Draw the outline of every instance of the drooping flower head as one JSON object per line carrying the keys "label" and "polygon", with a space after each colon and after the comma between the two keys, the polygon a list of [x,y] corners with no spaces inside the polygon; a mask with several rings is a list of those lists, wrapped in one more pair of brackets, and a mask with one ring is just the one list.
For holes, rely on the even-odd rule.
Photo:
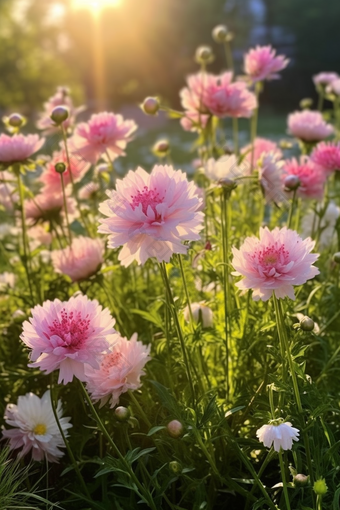
{"label": "drooping flower head", "polygon": [[116,182],[116,191],[107,192],[109,199],[100,205],[99,211],[107,217],[100,220],[101,224],[97,232],[109,234],[109,247],[114,248],[124,245],[118,258],[125,267],[135,260],[140,264],[144,264],[148,258],[155,257],[159,261],[169,261],[173,253],[186,253],[188,247],[181,243],[186,240],[192,241],[201,239],[199,233],[202,228],[204,214],[198,211],[203,201],[197,196],[195,183],[188,182],[185,174],[179,170],[175,171],[172,166],[156,165],[149,175],[140,166],[135,172],[129,171],[125,178]]}
{"label": "drooping flower head", "polygon": [[290,134],[297,138],[307,142],[317,142],[322,140],[333,134],[334,130],[333,125],[327,124],[323,118],[321,113],[317,111],[304,110],[302,111],[298,111],[293,113],[288,116],[288,130]]}
{"label": "drooping flower head", "polygon": [[[3,437],[9,439],[9,447],[12,451],[21,448],[18,457],[21,458],[31,451],[33,460],[38,461],[46,460],[49,462],[57,462],[65,454],[59,449],[65,447],[65,445],[53,413],[51,402],[50,392],[48,389],[41,398],[32,393],[28,393],[24,396],[19,396],[17,404],[7,404],[4,416],[6,423],[14,428],[2,430]],[[62,407],[60,399],[56,409],[60,425],[66,437],[68,436],[68,429],[72,427],[69,417],[62,417]]]}
{"label": "drooping flower head", "polygon": [[44,302],[42,306],[37,304],[32,310],[32,319],[23,323],[23,332],[20,338],[32,350],[30,356],[31,362],[29,366],[38,368],[48,374],[59,368],[59,377],[58,382],[66,384],[72,381],[74,376],[81,380],[85,380],[84,371],[84,364],[88,364],[95,368],[99,368],[99,359],[103,352],[108,349],[112,335],[116,332],[113,327],[115,323],[108,309],[103,309],[96,300],[89,300],[85,295],[78,295],[65,302],[57,300]]}
{"label": "drooping flower head", "polygon": [[[55,165],[58,163],[65,163],[65,170],[63,173],[63,177],[64,185],[66,186],[72,182],[76,182],[80,181],[90,167],[91,164],[71,154],[69,159],[71,168],[69,168],[67,156],[65,150],[61,150],[53,153],[52,159],[47,163],[45,168],[40,177],[40,181],[44,183],[46,187],[45,190],[53,189],[55,193],[57,191],[62,192],[61,178],[59,173],[55,169]],[[72,178],[71,180],[70,169],[72,174]]]}
{"label": "drooping flower head", "polygon": [[282,174],[283,181],[288,175],[296,175],[300,181],[300,185],[297,189],[297,196],[306,199],[322,199],[324,192],[324,187],[327,176],[320,166],[316,165],[308,156],[301,156],[299,161],[294,158],[285,161]]}
{"label": "drooping flower head", "polygon": [[293,441],[299,441],[299,430],[293,427],[290,422],[284,422],[277,420],[279,422],[276,424],[264,424],[261,428],[257,430],[256,434],[260,442],[262,442],[268,449],[274,444],[274,451],[279,452],[281,448],[284,450],[288,450],[292,449]]}
{"label": "drooping flower head", "polygon": [[149,355],[150,350],[150,346],[146,346],[141,342],[137,340],[136,332],[130,339],[116,335],[115,342],[108,353],[102,356],[99,369],[94,369],[88,366],[86,367],[85,371],[87,383],[87,387],[92,399],[96,402],[100,400],[100,408],[109,400],[111,408],[118,404],[120,395],[130,390],[137,390],[141,385],[140,377],[144,375],[144,365],[151,359]]}
{"label": "drooping flower head", "polygon": [[18,162],[23,162],[32,156],[35,152],[39,151],[45,142],[45,138],[39,138],[39,135],[29,135],[25,136],[21,134],[16,134],[12,136],[1,134],[0,137],[0,163],[12,164]]}
{"label": "drooping flower head", "polygon": [[242,117],[249,118],[253,113],[257,106],[257,101],[255,95],[247,89],[247,86],[245,82],[238,82],[230,83],[230,73],[225,73],[218,77],[207,87],[205,103],[211,113],[219,118],[230,117]]}
{"label": "drooping flower head", "polygon": [[340,142],[336,143],[328,142],[321,142],[314,148],[311,155],[311,159],[314,163],[318,165],[326,172],[330,173],[337,170],[340,170]]}
{"label": "drooping flower head", "polygon": [[[254,152],[253,161],[255,166],[261,157],[269,153],[274,153],[279,160],[282,156],[282,153],[277,144],[270,140],[265,138],[257,137],[254,141]],[[249,144],[242,149],[241,153],[245,154],[245,158],[251,165],[252,157],[252,144]]]}
{"label": "drooping flower head", "polygon": [[57,92],[44,103],[44,111],[40,115],[40,117],[37,122],[37,128],[43,130],[45,134],[52,134],[60,129],[53,121],[50,116],[54,108],[58,106],[67,106],[69,114],[67,119],[61,123],[66,131],[70,129],[75,124],[76,118],[79,113],[86,108],[82,106],[75,108],[71,97],[69,91],[66,87],[58,87]]}
{"label": "drooping flower head", "polygon": [[248,50],[250,51],[244,55],[244,70],[254,83],[255,82],[280,78],[278,72],[284,69],[290,61],[282,55],[276,56],[276,50],[269,45],[267,46],[258,46],[254,49]]}
{"label": "drooping flower head", "polygon": [[104,249],[103,242],[99,239],[93,239],[81,236],[80,237],[74,238],[71,245],[63,249],[52,251],[51,256],[53,266],[55,271],[69,276],[73,282],[85,279],[96,273],[103,262]]}
{"label": "drooping flower head", "polygon": [[131,135],[136,131],[137,126],[133,120],[125,120],[121,115],[105,112],[92,115],[88,122],[79,124],[76,129],[71,141],[72,152],[87,161],[93,164],[103,155],[106,159],[108,154],[111,161],[120,156],[125,155],[124,150],[127,144],[131,139]]}
{"label": "drooping flower head", "polygon": [[240,249],[232,247],[233,257],[232,264],[236,271],[231,274],[245,277],[235,285],[242,290],[253,289],[253,300],[267,301],[275,292],[276,298],[285,298],[287,295],[290,299],[295,300],[293,285],[301,285],[319,273],[318,269],[312,265],[317,259],[319,255],[310,253],[316,243],[309,238],[303,240],[296,232],[285,227],[281,229],[277,227],[271,232],[267,227],[260,229],[260,239],[253,237],[247,237]]}

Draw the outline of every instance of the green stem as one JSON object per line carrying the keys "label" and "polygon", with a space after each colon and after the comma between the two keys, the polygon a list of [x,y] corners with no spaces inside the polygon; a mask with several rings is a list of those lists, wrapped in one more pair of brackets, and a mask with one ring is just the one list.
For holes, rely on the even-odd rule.
{"label": "green stem", "polygon": [[287,222],[287,228],[290,229],[292,224],[292,222],[293,214],[296,202],[296,197],[297,191],[296,188],[293,192],[293,195],[292,200],[290,205],[289,214]]}
{"label": "green stem", "polygon": [[261,82],[257,82],[255,85],[255,93],[257,104],[257,106],[254,112],[250,122],[251,128],[250,132],[251,144],[252,144],[251,149],[251,174],[253,171],[254,167],[254,163],[255,141],[257,133],[258,117],[259,108],[258,101],[260,92],[262,87]]}
{"label": "green stem", "polygon": [[229,200],[230,194],[227,190],[223,189],[223,193],[221,197],[221,217],[222,239],[223,270],[224,307],[225,321],[225,347],[226,351],[225,370],[227,389],[227,394],[229,394],[232,386],[232,374],[229,373],[231,368],[229,363],[230,355],[230,325],[229,321],[230,303],[230,293],[229,270],[229,263],[228,259],[229,251],[229,227],[230,207]]}
{"label": "green stem", "polygon": [[68,232],[69,241],[70,247],[72,243],[72,238],[69,220],[68,213],[67,203],[66,196],[64,181],[63,175],[62,173],[60,174],[61,180],[62,189],[63,197],[63,201],[65,213],[66,220]]}
{"label": "green stem", "polygon": [[147,417],[139,403],[134,394],[133,391],[129,390],[128,389],[128,393],[131,399],[134,403],[137,408],[140,415],[143,419],[147,426],[151,429],[152,425],[148,418]]}
{"label": "green stem", "polygon": [[285,473],[285,469],[282,456],[282,450],[280,447],[279,456],[280,468],[281,472],[283,487],[284,496],[286,504],[286,508],[287,510],[291,510],[289,497],[287,487],[286,477]]}
{"label": "green stem", "polygon": [[178,254],[178,258],[180,269],[183,284],[185,292],[187,304],[189,312],[190,321],[193,329],[194,331],[194,320],[192,312],[190,299],[187,284],[183,265],[182,258],[180,254]]}
{"label": "green stem", "polygon": [[239,152],[238,133],[238,119],[237,117],[233,117],[232,121],[233,127],[233,132],[234,150],[234,154],[237,156],[239,156]]}

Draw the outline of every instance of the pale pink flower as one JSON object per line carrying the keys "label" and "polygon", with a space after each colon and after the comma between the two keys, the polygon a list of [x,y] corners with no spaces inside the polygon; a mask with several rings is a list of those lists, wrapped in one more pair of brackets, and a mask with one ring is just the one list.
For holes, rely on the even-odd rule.
{"label": "pale pink flower", "polygon": [[117,156],[125,155],[124,150],[128,142],[132,139],[131,134],[136,131],[137,126],[133,120],[124,120],[122,116],[106,112],[92,115],[90,119],[87,123],[82,123],[77,126],[75,133],[71,140],[71,146],[74,154],[93,164],[102,156],[109,157],[112,162]]}
{"label": "pale pink flower", "polygon": [[78,195],[81,200],[85,200],[92,199],[100,189],[99,183],[91,182],[84,186],[80,189]]}
{"label": "pale pink flower", "polygon": [[332,172],[336,170],[340,170],[340,142],[336,143],[328,142],[321,142],[314,148],[311,155],[311,159],[314,163],[318,165],[327,172]]}
{"label": "pale pink flower", "polygon": [[253,300],[267,301],[274,293],[277,298],[283,298],[287,296],[291,299],[295,299],[293,285],[301,285],[319,273],[318,269],[312,265],[317,259],[319,255],[310,253],[316,243],[309,238],[302,240],[298,233],[285,227],[281,229],[277,227],[272,232],[266,227],[260,229],[260,239],[253,237],[247,237],[240,249],[232,248],[233,256],[232,264],[236,271],[231,274],[245,277],[235,285],[242,290],[253,289]]}
{"label": "pale pink flower", "polygon": [[206,126],[210,117],[210,114],[203,114],[199,112],[193,111],[186,111],[184,116],[181,118],[180,123],[183,129],[187,131],[197,131],[200,129],[204,129]]}
{"label": "pale pink flower", "polygon": [[[266,154],[270,153],[274,153],[279,160],[282,156],[282,152],[276,143],[270,140],[265,138],[257,137],[254,141],[254,152],[253,161],[255,166],[261,157]],[[242,154],[246,154],[245,158],[251,165],[252,157],[252,144],[249,144],[243,148],[241,152]]]}
{"label": "pale pink flower", "polygon": [[30,250],[33,251],[38,248],[41,247],[41,244],[50,245],[52,242],[52,237],[51,233],[47,231],[44,225],[35,225],[28,229],[27,234],[30,239]]}
{"label": "pale pink flower", "polygon": [[114,248],[124,245],[118,257],[125,267],[135,260],[140,264],[144,264],[150,257],[156,257],[158,261],[169,261],[173,253],[186,253],[188,248],[183,242],[187,240],[192,241],[201,239],[199,233],[202,228],[204,214],[198,210],[203,202],[197,197],[195,184],[188,181],[185,174],[181,170],[175,171],[172,166],[156,165],[149,175],[140,167],[134,172],[130,170],[125,178],[116,182],[116,191],[108,191],[109,200],[101,204],[99,209],[107,218],[100,220],[101,224],[97,232],[109,234],[109,247]]}
{"label": "pale pink flower", "polygon": [[[187,77],[187,86],[180,91],[181,102],[184,109],[193,112],[205,114],[209,114],[209,110],[206,104],[207,90],[210,87],[214,87],[217,77],[211,74],[203,72],[198,73]],[[232,73],[230,72],[223,75],[224,83],[231,83],[232,77]]]}
{"label": "pale pink flower", "polygon": [[299,139],[309,142],[317,142],[322,140],[333,134],[334,130],[333,125],[327,124],[323,118],[321,113],[317,111],[304,110],[302,111],[298,111],[293,113],[288,116],[288,130],[290,134]]}
{"label": "pale pink flower", "polygon": [[[25,214],[27,219],[31,219],[35,221],[41,220],[44,221],[48,221],[52,220],[58,223],[61,222],[64,215],[64,204],[63,195],[58,189],[55,193],[53,189],[43,188],[39,194],[38,194],[32,199],[25,201]],[[76,204],[74,199],[67,195],[66,198],[66,202],[69,220],[71,220],[75,217],[76,209]]]}
{"label": "pale pink flower", "polygon": [[340,94],[340,77],[336,78],[338,79],[333,80],[327,85],[326,90],[327,93],[333,93],[337,95],[338,97]]}
{"label": "pale pink flower", "polygon": [[23,162],[32,156],[35,152],[39,151],[45,142],[45,138],[39,138],[39,135],[29,135],[25,136],[21,134],[16,134],[12,136],[1,134],[0,137],[0,163],[6,163],[11,164],[17,162]]}
{"label": "pale pink flower", "polygon": [[74,238],[71,245],[63,249],[52,251],[51,256],[53,266],[55,271],[69,276],[73,282],[80,281],[87,278],[96,273],[103,262],[104,249],[103,242],[99,239],[93,239],[80,236],[81,237]]}
{"label": "pale pink flower", "polygon": [[250,49],[248,53],[245,54],[244,59],[244,72],[255,82],[280,78],[278,72],[282,70],[288,65],[289,61],[284,55],[276,56],[276,50],[269,45],[267,46],[258,46],[254,49]]}
{"label": "pale pink flower", "polygon": [[[206,93],[206,98],[205,103],[211,113],[219,118],[223,118],[228,116],[233,117],[244,117],[249,118],[257,107],[257,101],[255,95],[247,89],[247,86],[245,82],[239,82],[229,83],[229,73],[225,73],[215,79],[214,83],[208,86]],[[225,75],[228,75],[226,80]]]}
{"label": "pale pink flower", "polygon": [[109,353],[103,355],[99,369],[94,369],[88,366],[86,367],[85,371],[87,383],[87,389],[91,396],[92,400],[96,402],[100,400],[100,408],[109,400],[111,408],[118,404],[120,395],[130,390],[137,390],[141,385],[140,377],[144,375],[144,365],[151,359],[149,355],[150,351],[150,346],[146,346],[141,342],[137,340],[136,332],[130,339],[116,335],[115,343],[111,348]]}
{"label": "pale pink flower", "polygon": [[293,427],[290,422],[280,422],[277,424],[264,424],[261,428],[257,430],[256,434],[260,442],[262,442],[269,449],[274,443],[274,451],[279,452],[281,448],[284,450],[288,450],[292,449],[293,441],[299,441],[299,430]]}
{"label": "pale pink flower", "polygon": [[335,80],[339,78],[338,74],[334,72],[322,72],[318,74],[313,76],[313,81],[315,85],[321,85],[325,86],[328,85]]}
{"label": "pale pink flower", "polygon": [[258,163],[259,178],[265,197],[267,203],[273,202],[278,203],[282,202],[286,198],[283,191],[282,178],[282,170],[283,162],[279,161],[275,153],[267,153],[262,156]]}
{"label": "pale pink flower", "polygon": [[[2,433],[4,438],[9,439],[9,449],[14,450],[21,447],[21,451],[17,454],[19,459],[31,451],[33,460],[38,461],[45,460],[49,462],[57,462],[65,454],[59,449],[65,447],[65,445],[53,413],[51,402],[50,392],[48,389],[41,398],[32,393],[28,393],[24,396],[18,396],[17,405],[9,403],[6,407],[4,417],[6,423],[15,428],[7,429],[3,429]],[[62,417],[62,405],[59,399],[56,410],[60,425],[66,437],[68,436],[68,430],[71,426],[69,417]]]}
{"label": "pale pink flower", "polygon": [[38,119],[37,124],[38,129],[44,130],[45,135],[52,134],[61,129],[56,125],[50,117],[52,112],[55,107],[60,106],[65,106],[68,108],[69,114],[68,118],[61,124],[67,132],[75,123],[76,117],[79,113],[86,108],[82,106],[75,108],[73,102],[69,94],[69,90],[65,87],[58,87],[57,92],[44,103],[44,111],[40,114],[40,118]]}
{"label": "pale pink flower", "polygon": [[7,171],[0,171],[0,210],[2,205],[5,211],[12,212],[16,203],[18,202],[19,196],[14,187],[11,183],[14,182],[15,176]]}
{"label": "pale pink flower", "polygon": [[225,155],[216,160],[213,158],[209,158],[204,167],[206,177],[211,180],[216,181],[222,181],[225,179],[236,180],[246,176],[250,176],[250,167],[247,161],[243,160],[240,163],[238,158],[234,155]]}
{"label": "pale pink flower", "polygon": [[45,168],[40,177],[40,181],[44,183],[46,187],[46,190],[52,189],[56,192],[62,192],[61,177],[59,173],[55,169],[55,165],[58,163],[64,163],[66,168],[63,176],[64,185],[66,186],[72,182],[76,182],[80,181],[90,167],[90,163],[80,159],[74,155],[70,155],[70,164],[72,176],[72,180],[71,177],[67,157],[65,150],[61,150],[57,152],[54,152],[51,160],[47,162]]}
{"label": "pale pink flower", "polygon": [[33,317],[23,323],[23,331],[20,338],[31,350],[29,367],[36,367],[48,374],[59,368],[59,376],[58,383],[64,382],[64,384],[71,382],[74,376],[81,380],[85,380],[84,371],[84,364],[88,364],[95,368],[99,368],[99,359],[103,352],[108,349],[112,335],[116,333],[113,327],[115,323],[108,309],[102,309],[97,300],[89,300],[86,296],[79,294],[72,297],[66,302],[62,302],[58,299],[52,301],[45,301],[42,306],[37,304],[31,311]]}
{"label": "pale pink flower", "polygon": [[294,158],[285,161],[282,174],[282,181],[289,175],[295,175],[299,177],[300,185],[297,189],[297,196],[306,199],[322,199],[324,191],[324,187],[327,175],[322,169],[321,167],[316,164],[307,156],[301,156],[299,161]]}
{"label": "pale pink flower", "polygon": [[[197,324],[201,320],[203,328],[207,328],[212,327],[213,323],[213,312],[210,307],[209,307],[203,302],[199,302],[195,303],[191,303],[191,310],[194,322]],[[186,306],[184,310],[184,318],[186,322],[190,322],[190,313],[189,306]]]}

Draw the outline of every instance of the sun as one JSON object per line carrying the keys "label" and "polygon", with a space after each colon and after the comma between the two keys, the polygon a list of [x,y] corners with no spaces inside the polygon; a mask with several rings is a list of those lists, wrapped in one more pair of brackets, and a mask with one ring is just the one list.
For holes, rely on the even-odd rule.
{"label": "sun", "polygon": [[89,10],[93,13],[96,14],[98,13],[105,8],[110,7],[116,7],[120,5],[122,1],[123,0],[72,0],[72,7],[75,9],[85,9]]}

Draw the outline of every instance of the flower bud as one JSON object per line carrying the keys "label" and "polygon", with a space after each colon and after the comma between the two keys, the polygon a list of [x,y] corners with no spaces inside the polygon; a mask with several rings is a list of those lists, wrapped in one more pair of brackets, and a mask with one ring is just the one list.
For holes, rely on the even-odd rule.
{"label": "flower bud", "polygon": [[293,478],[293,482],[296,488],[297,487],[302,487],[308,484],[309,478],[307,475],[301,474],[296,474]]}
{"label": "flower bud", "polygon": [[210,241],[207,241],[205,245],[204,249],[210,251],[212,250],[212,245]]}
{"label": "flower bud", "polygon": [[50,117],[56,125],[59,125],[66,120],[69,116],[69,110],[67,106],[63,105],[58,105],[60,106],[57,106],[53,109],[51,114]]}
{"label": "flower bud", "polygon": [[300,326],[302,330],[307,332],[312,331],[313,331],[315,325],[313,320],[309,317],[308,316],[304,316],[301,320],[300,322]]}
{"label": "flower bud", "polygon": [[169,464],[169,468],[171,472],[175,475],[177,475],[181,473],[182,471],[182,466],[179,462],[175,461],[171,461]]}
{"label": "flower bud", "polygon": [[167,425],[167,430],[170,436],[174,438],[179,438],[183,435],[184,429],[182,423],[177,420],[171,420]]}
{"label": "flower bud", "polygon": [[295,190],[299,187],[301,183],[299,177],[295,175],[288,175],[284,180],[284,185],[287,191],[293,191]]}
{"label": "flower bud", "polygon": [[231,191],[237,187],[237,183],[232,179],[228,178],[221,178],[220,180],[219,178],[218,184],[224,188],[229,191]]}
{"label": "flower bud", "polygon": [[127,421],[131,417],[131,413],[129,409],[123,406],[118,406],[115,410],[114,412],[115,416],[118,421],[123,422]]}
{"label": "flower bud", "polygon": [[144,101],[142,105],[143,112],[149,115],[156,115],[158,112],[160,108],[160,104],[158,98],[154,97],[147,97]]}
{"label": "flower bud", "polygon": [[199,64],[207,64],[213,61],[214,60],[214,56],[212,50],[209,46],[201,46],[199,47],[198,47],[195,53],[195,61]]}
{"label": "flower bud", "polygon": [[213,29],[212,34],[212,36],[216,43],[224,43],[226,40],[226,38],[228,31],[227,27],[224,25],[218,25]]}
{"label": "flower bud", "polygon": [[282,139],[279,143],[279,147],[283,149],[291,149],[293,146],[292,142],[289,140]]}
{"label": "flower bud", "polygon": [[335,261],[338,264],[340,264],[340,252],[336,252],[333,256],[334,263]]}
{"label": "flower bud", "polygon": [[230,32],[228,32],[226,37],[226,41],[229,42],[231,42],[234,38],[234,33]]}
{"label": "flower bud", "polygon": [[301,109],[310,109],[313,103],[313,99],[311,98],[305,98],[301,100],[299,104]]}
{"label": "flower bud", "polygon": [[25,118],[21,115],[18,113],[12,113],[8,118],[8,124],[12,127],[19,128],[23,125],[25,124]]}
{"label": "flower bud", "polygon": [[57,164],[56,162],[55,168],[54,166],[56,172],[60,174],[63,174],[66,170],[66,165],[62,162],[58,162]]}
{"label": "flower bud", "polygon": [[320,479],[314,482],[313,489],[316,494],[322,496],[326,494],[328,489],[328,488],[325,482],[324,478],[320,478]]}
{"label": "flower bud", "polygon": [[168,140],[164,139],[162,140],[160,140],[154,144],[152,151],[157,155],[163,156],[169,152],[169,144]]}

